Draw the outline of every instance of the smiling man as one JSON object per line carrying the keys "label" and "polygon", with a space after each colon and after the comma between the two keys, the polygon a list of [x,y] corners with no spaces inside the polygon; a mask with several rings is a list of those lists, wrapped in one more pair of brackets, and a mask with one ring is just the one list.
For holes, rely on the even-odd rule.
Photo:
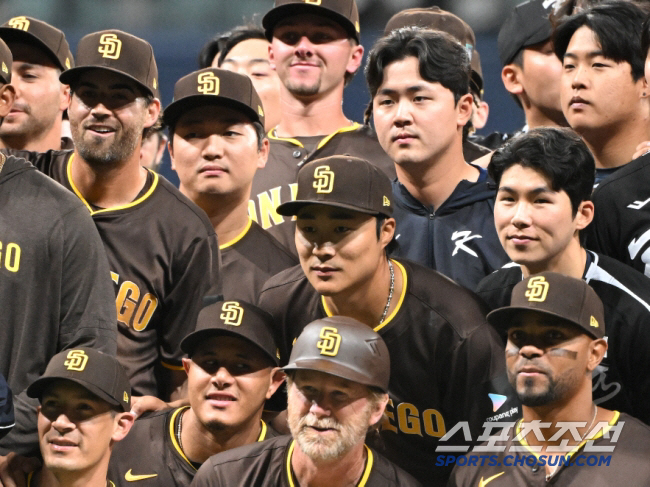
{"label": "smiling man", "polygon": [[523,419],[516,423],[512,423],[498,436],[489,439],[484,455],[490,455],[490,462],[475,462],[473,466],[456,466],[449,486],[523,486],[615,485],[623,481],[627,487],[646,486],[650,480],[650,466],[646,460],[650,452],[650,428],[627,414],[598,407],[592,400],[591,375],[607,351],[603,305],[591,287],[582,280],[551,272],[545,272],[519,282],[512,291],[511,305],[491,312],[487,318],[492,325],[507,332],[508,338],[505,352],[509,379],[523,405]]}
{"label": "smiling man", "polygon": [[284,381],[284,375],[277,366],[276,346],[273,337],[273,326],[270,316],[254,306],[242,301],[220,301],[205,307],[199,315],[196,331],[188,335],[180,344],[189,357],[182,360],[187,374],[189,405],[152,414],[138,419],[126,440],[115,447],[109,470],[109,478],[118,486],[132,486],[134,481],[143,486],[188,486],[199,468],[211,455],[251,443],[260,442],[278,435],[261,419],[264,403]]}
{"label": "smiling man", "polygon": [[111,452],[117,443],[124,439],[133,424],[134,418],[130,411],[130,387],[125,372],[115,358],[93,349],[81,348],[61,352],[52,358],[44,374],[28,388],[28,396],[39,399],[38,422],[39,443],[44,467],[28,475],[27,487],[104,487],[113,484],[107,480],[107,471]]}
{"label": "smiling man", "polygon": [[387,390],[390,373],[390,359],[386,345],[379,335],[363,324],[353,319],[336,316],[315,321],[307,326],[297,339],[288,364],[284,369],[288,375],[288,421],[292,436],[283,436],[261,444],[251,445],[212,457],[199,471],[192,485],[198,487],[211,486],[262,486],[327,485],[333,487],[353,485],[364,486],[414,486],[421,485],[409,475],[365,445],[366,434],[375,430],[383,415],[388,399]]}

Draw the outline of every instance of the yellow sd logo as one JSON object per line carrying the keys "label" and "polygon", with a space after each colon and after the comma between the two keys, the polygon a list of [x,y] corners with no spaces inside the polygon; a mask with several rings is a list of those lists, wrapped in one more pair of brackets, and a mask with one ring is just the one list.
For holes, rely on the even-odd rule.
{"label": "yellow sd logo", "polygon": [[527,297],[530,302],[544,302],[547,296],[549,285],[544,276],[538,276],[530,279],[527,286],[528,289],[525,293],[525,297]]}
{"label": "yellow sd logo", "polygon": [[244,309],[240,306],[238,302],[234,301],[225,301],[222,306],[222,312],[219,317],[223,320],[226,325],[236,326],[240,326],[243,318],[244,313]]}
{"label": "yellow sd logo", "polygon": [[329,166],[320,166],[315,170],[314,175],[314,179],[313,186],[316,190],[317,193],[326,194],[331,192],[333,188],[335,173],[331,171]]}
{"label": "yellow sd logo", "polygon": [[8,23],[9,26],[18,29],[25,31],[27,31],[30,25],[30,21],[24,16],[19,16],[21,17],[15,17],[9,20]]}
{"label": "yellow sd logo", "polygon": [[203,94],[208,95],[218,95],[220,90],[220,82],[219,78],[210,72],[199,74],[198,79],[198,91]]}
{"label": "yellow sd logo", "polygon": [[118,38],[116,34],[110,33],[106,33],[101,36],[99,41],[100,45],[97,52],[101,53],[104,58],[114,59],[118,59],[121,53],[122,41]]}
{"label": "yellow sd logo", "polygon": [[317,346],[320,350],[321,355],[336,356],[338,353],[342,337],[341,336],[336,328],[326,326],[322,328],[319,337],[321,340],[317,341]]}
{"label": "yellow sd logo", "polygon": [[67,359],[64,364],[68,370],[76,371],[80,372],[84,370],[88,360],[88,356],[86,354],[83,350],[70,350],[67,355]]}

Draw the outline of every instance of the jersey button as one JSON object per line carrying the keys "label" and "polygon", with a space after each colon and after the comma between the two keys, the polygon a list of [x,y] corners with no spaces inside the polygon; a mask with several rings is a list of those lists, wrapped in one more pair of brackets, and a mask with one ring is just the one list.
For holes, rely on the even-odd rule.
{"label": "jersey button", "polygon": [[301,155],[301,151],[297,150],[294,150],[292,155],[293,155],[294,158],[299,158]]}

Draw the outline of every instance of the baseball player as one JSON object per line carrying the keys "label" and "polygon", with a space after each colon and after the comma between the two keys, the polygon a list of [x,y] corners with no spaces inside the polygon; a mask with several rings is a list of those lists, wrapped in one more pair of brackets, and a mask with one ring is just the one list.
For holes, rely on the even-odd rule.
{"label": "baseball player", "polygon": [[[115,356],[116,350],[116,316],[107,260],[99,235],[86,209],[76,197],[39,172],[24,159],[0,154],[0,302],[4,313],[0,327],[0,372],[6,379],[14,394],[16,426],[0,444],[0,454],[5,455],[10,451],[25,454],[37,453],[36,418],[37,403],[26,396],[25,389],[43,373],[51,357],[61,350],[76,346],[94,347]],[[12,62],[11,53],[5,43],[0,39],[0,120],[10,112],[14,96],[14,90],[11,84]],[[0,483],[4,473],[0,466]]]}
{"label": "baseball player", "polygon": [[[473,430],[480,427],[485,419],[495,413],[489,394],[500,394],[506,399],[509,393],[502,353],[502,342],[485,320],[483,307],[472,293],[435,271],[405,260],[388,259],[386,250],[394,236],[393,202],[389,178],[366,160],[343,156],[333,156],[306,164],[299,173],[296,201],[281,205],[278,210],[282,215],[297,215],[296,240],[301,266],[284,271],[267,281],[260,297],[260,307],[272,313],[279,335],[281,356],[286,361],[295,340],[309,321],[335,315],[349,316],[362,322],[379,333],[387,344],[391,357],[400,357],[392,366],[389,388],[390,399],[381,433],[386,457],[427,485],[445,485],[450,469],[433,465],[432,455],[444,435],[459,421],[466,421]],[[448,438],[444,444],[454,443],[457,439]],[[510,403],[504,409],[517,406]]]}
{"label": "baseball player", "polygon": [[[594,211],[591,195],[595,173],[593,157],[580,137],[566,129],[540,128],[516,137],[494,153],[489,170],[498,187],[494,218],[501,242],[513,262],[489,275],[479,284],[477,292],[492,310],[509,305],[512,289],[521,280],[539,272],[552,271],[583,279],[591,286],[604,304],[607,329],[608,353],[593,373],[593,394],[595,403],[601,406],[626,412],[650,424],[650,408],[645,400],[645,392],[650,386],[650,379],[636,372],[637,368],[650,367],[650,363],[645,364],[650,336],[647,324],[650,319],[650,282],[647,277],[614,259],[585,249],[581,242],[581,233],[592,220]],[[630,368],[630,359],[635,360],[635,366]]]}
{"label": "baseball player", "polygon": [[188,392],[190,405],[157,413],[138,419],[128,437],[114,448],[109,470],[109,478],[118,486],[130,486],[134,481],[143,486],[186,486],[190,484],[198,468],[212,455],[244,445],[265,440],[278,435],[261,418],[265,400],[271,396],[284,380],[284,375],[278,367],[277,349],[273,336],[273,324],[269,315],[244,301],[220,301],[207,306],[200,312],[196,330],[181,341],[181,348],[189,355],[183,362],[188,378]]}
{"label": "baseball player", "polygon": [[[466,50],[450,35],[443,32],[412,27],[392,31],[375,43],[368,57],[366,76],[371,96],[374,123],[381,145],[394,162],[398,178],[392,182],[398,245],[395,255],[409,259],[436,270],[472,290],[482,278],[508,261],[491,221],[495,194],[486,170],[465,161],[463,154],[464,127],[472,113],[473,98],[469,91],[470,65]],[[428,18],[431,12],[427,12],[423,17]]]}
{"label": "baseball player", "polygon": [[315,321],[307,325],[296,341],[288,364],[284,369],[288,376],[288,419],[291,435],[279,437],[266,442],[247,446],[211,457],[197,474],[192,486],[286,486],[303,485],[420,486],[412,477],[365,444],[366,435],[380,422],[388,400],[387,392],[391,370],[388,349],[380,336],[362,323],[350,318],[336,316]]}
{"label": "baseball player", "polygon": [[181,194],[171,183],[140,165],[140,147],[143,134],[156,123],[160,111],[157,70],[152,48],[146,41],[121,31],[111,30],[88,34],[79,41],[75,68],[62,72],[61,81],[71,86],[72,96],[68,110],[75,149],[71,151],[50,151],[46,153],[15,152],[31,160],[37,167],[77,195],[93,218],[104,243],[115,288],[119,337],[118,356],[130,379],[134,395],[155,395],[166,399],[184,379],[179,343],[194,327],[203,296],[217,285],[219,259],[216,234],[204,212]]}
{"label": "baseball player", "polygon": [[13,54],[12,83],[16,92],[16,98],[11,111],[0,126],[0,147],[29,150],[41,152],[73,148],[70,138],[62,138],[62,128],[63,112],[67,109],[70,98],[70,87],[60,82],[59,77],[62,72],[74,66],[74,60],[64,33],[58,29],[40,20],[25,15],[12,18],[0,27],[0,38],[6,42]]}
{"label": "baseball player", "polygon": [[275,212],[278,205],[295,199],[295,184],[298,171],[306,162],[336,154],[348,154],[365,158],[382,169],[392,178],[395,174],[393,164],[383,151],[370,127],[349,120],[342,111],[343,90],[361,64],[363,51],[360,41],[359,16],[355,0],[321,0],[317,2],[300,0],[276,0],[274,6],[263,18],[263,26],[270,43],[270,61],[281,81],[280,99],[282,108],[281,123],[268,133],[270,141],[270,155],[266,167],[257,173],[253,182],[251,202],[251,217],[280,240],[286,246],[294,250],[294,223]]}
{"label": "baseball player", "polygon": [[[489,462],[474,462],[474,466],[457,466],[450,481],[451,486],[523,486],[616,485],[622,481],[629,486],[646,486],[650,480],[650,466],[647,461],[650,450],[650,428],[627,414],[598,407],[591,399],[591,375],[607,351],[603,306],[595,292],[585,281],[553,272],[545,272],[519,282],[512,291],[511,305],[491,312],[487,317],[491,325],[507,331],[508,339],[505,352],[509,379],[523,405],[523,419],[504,428],[503,433],[487,442],[495,448],[484,452],[491,457]],[[608,461],[604,464],[592,463],[604,457]],[[540,426],[536,432],[530,429],[531,424]]]}
{"label": "baseball player", "polygon": [[169,128],[170,139],[169,148],[173,167],[179,175],[181,192],[206,212],[220,241],[222,293],[226,299],[240,299],[255,303],[264,282],[273,275],[297,264],[297,259],[273,237],[250,218],[248,212],[251,185],[256,171],[264,166],[268,157],[269,144],[264,131],[264,112],[262,103],[250,79],[243,75],[215,68],[207,68],[192,73],[180,79],[175,85],[174,100],[164,111],[164,122]]}
{"label": "baseball player", "polygon": [[107,470],[112,450],[118,442],[124,439],[134,422],[134,418],[130,411],[130,385],[124,370],[115,358],[90,348],[78,348],[61,352],[53,357],[43,375],[28,387],[28,395],[41,403],[38,409],[38,437],[44,467],[28,474],[27,487],[48,487],[52,486],[71,487],[83,486],[94,487],[114,486],[113,482],[107,481]]}

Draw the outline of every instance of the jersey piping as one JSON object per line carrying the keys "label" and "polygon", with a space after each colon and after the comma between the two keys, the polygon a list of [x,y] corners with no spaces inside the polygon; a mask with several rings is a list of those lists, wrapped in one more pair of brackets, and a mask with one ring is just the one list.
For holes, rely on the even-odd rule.
{"label": "jersey piping", "polygon": [[[361,127],[360,123],[355,122],[349,126],[343,127],[332,133],[324,137],[317,145],[316,150],[320,149],[328,143],[332,138],[338,134],[346,132],[354,131]],[[304,149],[304,145],[298,140],[294,138],[286,138],[277,136],[275,132],[277,128],[273,128],[268,132],[267,137],[274,140],[284,141],[300,147]]]}
{"label": "jersey piping", "polygon": [[223,250],[227,248],[230,247],[238,242],[247,234],[250,229],[253,221],[249,216],[247,225],[241,233],[231,240],[219,246],[219,250]]}
{"label": "jersey piping", "polygon": [[72,164],[75,155],[73,152],[68,160],[66,171],[68,182],[73,191],[82,202],[88,209],[91,215],[95,215],[112,211],[117,211],[131,208],[145,201],[155,190],[158,184],[159,177],[157,173],[148,169],[146,170],[153,175],[153,180],[151,186],[145,194],[130,203],[109,208],[105,208],[97,210],[94,210],[91,206],[85,199],[73,181],[71,172]]}
{"label": "jersey piping", "polygon": [[[376,333],[390,323],[391,321],[397,314],[401,308],[403,302],[407,292],[407,286],[408,282],[407,273],[404,267],[400,263],[393,259],[390,259],[392,263],[397,266],[400,271],[403,278],[403,284],[401,294],[398,301],[397,305],[388,317],[380,324],[373,329]],[[325,312],[328,317],[334,316],[333,314],[326,304],[325,297],[321,295],[321,301]]]}

